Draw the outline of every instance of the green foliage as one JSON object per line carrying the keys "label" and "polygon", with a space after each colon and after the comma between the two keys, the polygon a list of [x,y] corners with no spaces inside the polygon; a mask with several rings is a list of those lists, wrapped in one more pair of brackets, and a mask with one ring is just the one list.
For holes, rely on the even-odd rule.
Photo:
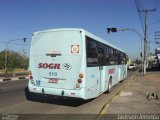
{"label": "green foliage", "polygon": [[[7,69],[10,71],[12,71],[16,68],[27,69],[28,67],[29,62],[29,58],[24,55],[18,53],[14,51],[8,51],[7,54],[8,52],[7,59]],[[0,52],[0,69],[4,69],[5,65],[4,66],[5,62],[5,51],[1,51],[3,52]]]}
{"label": "green foliage", "polygon": [[5,64],[5,51],[1,51],[3,52],[0,52],[0,69],[4,69],[5,65],[4,62]]}

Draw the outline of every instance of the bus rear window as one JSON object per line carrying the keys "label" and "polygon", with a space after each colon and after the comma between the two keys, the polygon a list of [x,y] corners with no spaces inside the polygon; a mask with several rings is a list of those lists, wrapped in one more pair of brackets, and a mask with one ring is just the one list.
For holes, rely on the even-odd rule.
{"label": "bus rear window", "polygon": [[87,55],[87,64],[88,68],[90,66],[98,66],[98,62],[97,51],[97,45],[96,41],[95,41],[88,37],[86,37],[86,41]]}

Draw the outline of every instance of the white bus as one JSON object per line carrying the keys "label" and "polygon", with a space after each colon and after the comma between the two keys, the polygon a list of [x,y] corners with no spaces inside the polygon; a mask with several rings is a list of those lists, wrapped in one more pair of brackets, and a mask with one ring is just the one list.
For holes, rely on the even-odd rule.
{"label": "white bus", "polygon": [[126,54],[123,50],[100,38],[90,33],[83,29],[69,28],[63,29],[54,29],[41,31],[33,33],[33,36],[30,51],[30,59],[29,68],[31,72],[29,77],[28,88],[30,94],[38,93],[40,95],[49,95],[71,97],[76,98],[89,99],[94,98],[107,91],[110,91],[111,87],[124,79],[127,75]]}

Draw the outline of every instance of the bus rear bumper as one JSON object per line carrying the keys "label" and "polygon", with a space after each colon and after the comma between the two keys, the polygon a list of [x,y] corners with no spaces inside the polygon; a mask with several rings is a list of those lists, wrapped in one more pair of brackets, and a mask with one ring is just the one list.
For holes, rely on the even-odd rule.
{"label": "bus rear bumper", "polygon": [[41,95],[46,95],[61,96],[67,97],[80,98],[85,99],[84,95],[81,93],[85,93],[84,90],[86,89],[82,88],[78,90],[73,90],[65,89],[51,88],[44,87],[34,86],[32,84],[28,84],[28,86],[29,92],[34,93],[43,94]]}

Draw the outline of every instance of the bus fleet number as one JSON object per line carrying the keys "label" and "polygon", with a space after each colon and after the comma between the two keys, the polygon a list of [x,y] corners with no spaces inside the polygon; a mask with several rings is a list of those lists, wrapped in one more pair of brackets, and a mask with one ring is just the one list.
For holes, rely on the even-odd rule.
{"label": "bus fleet number", "polygon": [[49,72],[49,76],[57,76],[57,72]]}

